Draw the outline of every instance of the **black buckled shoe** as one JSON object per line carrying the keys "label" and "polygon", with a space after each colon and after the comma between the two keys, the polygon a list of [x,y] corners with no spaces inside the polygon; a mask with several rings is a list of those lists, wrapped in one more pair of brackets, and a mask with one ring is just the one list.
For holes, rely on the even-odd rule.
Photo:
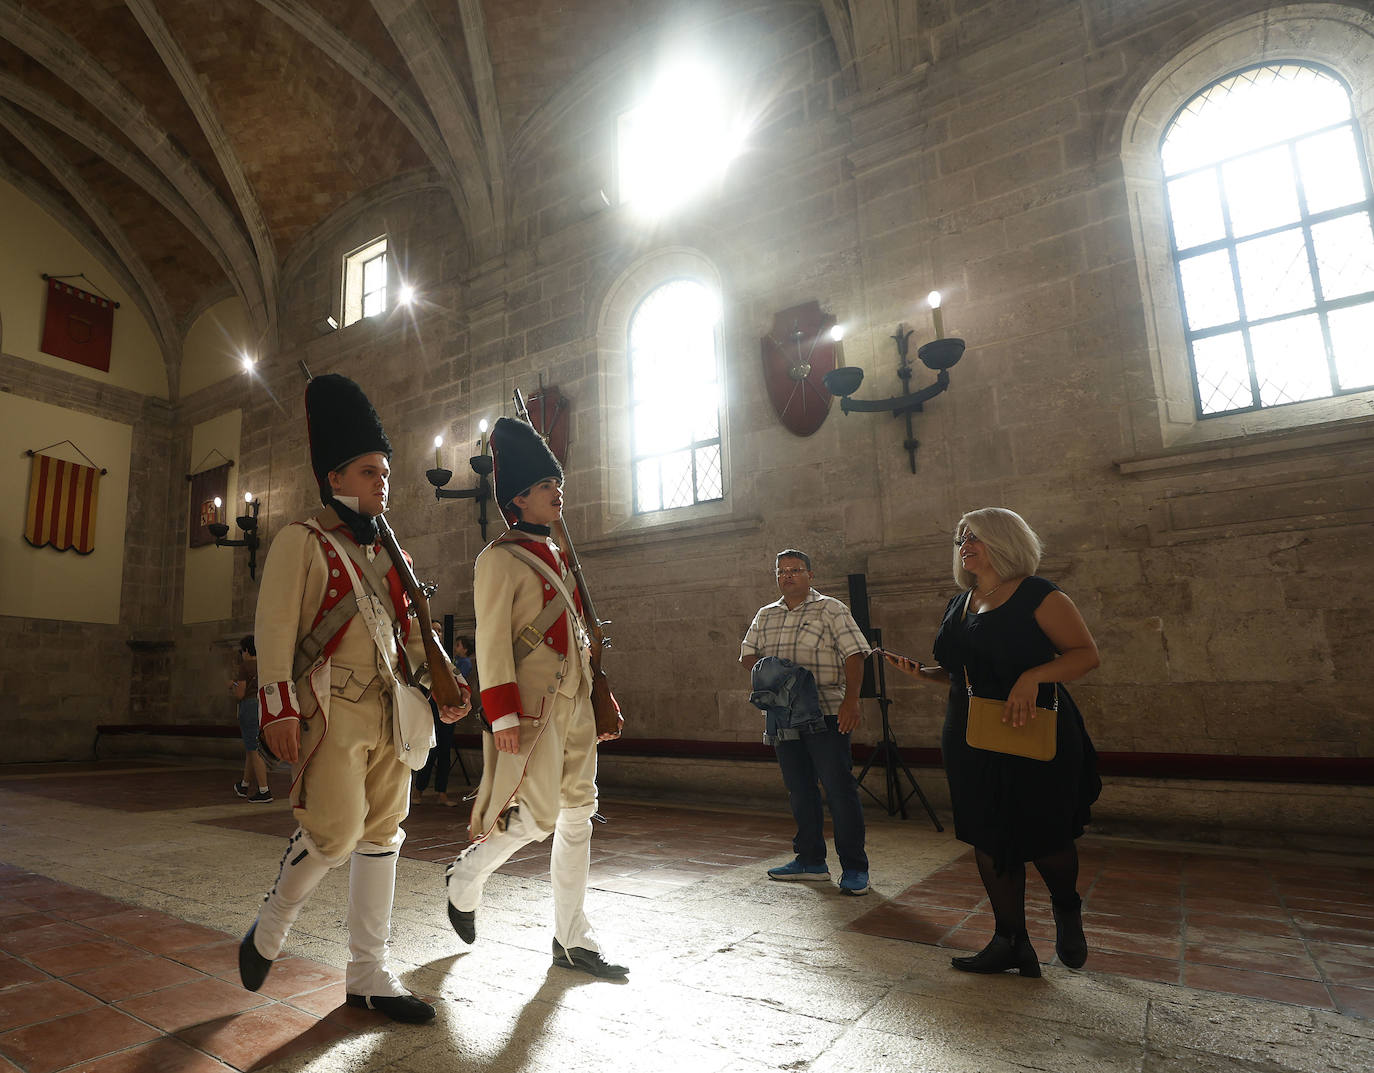
{"label": "black buckled shoe", "polygon": [[475,918],[475,911],[462,911],[457,909],[446,899],[447,910],[450,923],[456,933],[466,944],[470,945],[474,943],[476,937]]}
{"label": "black buckled shoe", "polygon": [[365,996],[348,993],[345,1000],[349,1006],[375,1010],[398,1022],[416,1024],[425,1023],[434,1019],[436,1012],[434,1007],[413,995],[391,996]]}
{"label": "black buckled shoe", "polygon": [[255,992],[259,990],[273,965],[273,961],[264,957],[257,951],[254,941],[256,921],[240,943],[238,957],[241,981],[245,989]]}
{"label": "black buckled shoe", "polygon": [[562,946],[555,937],[553,941],[553,965],[577,970],[599,978],[608,979],[623,979],[629,972],[629,967],[608,963],[599,952],[583,948],[569,948]]}

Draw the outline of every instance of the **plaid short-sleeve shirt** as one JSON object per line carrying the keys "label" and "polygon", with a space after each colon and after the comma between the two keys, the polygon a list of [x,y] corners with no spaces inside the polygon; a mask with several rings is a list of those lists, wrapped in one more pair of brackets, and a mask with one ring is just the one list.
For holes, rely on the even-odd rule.
{"label": "plaid short-sleeve shirt", "polygon": [[822,709],[826,715],[835,715],[844,696],[844,662],[850,655],[870,653],[870,648],[847,606],[841,601],[810,589],[804,603],[794,610],[789,609],[782,598],[759,609],[745,635],[741,651],[742,656],[774,656],[788,659],[811,670],[816,680]]}

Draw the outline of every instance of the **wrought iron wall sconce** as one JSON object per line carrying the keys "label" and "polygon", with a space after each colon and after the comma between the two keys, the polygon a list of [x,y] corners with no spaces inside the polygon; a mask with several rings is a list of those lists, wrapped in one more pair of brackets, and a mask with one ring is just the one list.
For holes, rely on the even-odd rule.
{"label": "wrought iron wall sconce", "polygon": [[492,498],[491,475],[493,471],[493,457],[486,452],[486,435],[487,423],[484,419],[480,425],[482,438],[479,442],[479,453],[469,459],[470,467],[479,479],[473,488],[449,490],[445,486],[454,476],[453,471],[442,467],[439,452],[442,445],[442,437],[435,436],[435,467],[426,471],[426,478],[435,490],[436,500],[449,499],[474,499],[478,508],[478,522],[483,541],[487,540],[488,515],[487,504]]}
{"label": "wrought iron wall sconce", "polygon": [[[218,522],[207,523],[206,527],[215,538],[215,547],[244,547],[248,549],[250,578],[256,580],[256,559],[260,541],[258,530],[258,520],[261,502],[249,493],[245,493],[245,513],[236,518],[236,523],[244,535],[242,539],[226,540],[229,530],[228,524]],[[220,505],[217,499],[216,506]]]}
{"label": "wrought iron wall sconce", "polygon": [[864,374],[862,368],[847,366],[834,369],[824,377],[824,384],[831,394],[841,397],[841,412],[886,412],[906,419],[906,437],[902,446],[908,452],[911,472],[915,473],[915,455],[920,442],[914,438],[911,415],[923,411],[924,404],[948,389],[950,385],[949,370],[959,361],[965,351],[965,340],[958,338],[943,338],[939,293],[932,292],[929,299],[934,317],[936,338],[918,348],[918,358],[928,368],[938,373],[935,382],[915,392],[909,388],[913,367],[908,358],[909,338],[915,331],[900,323],[892,338],[896,344],[898,356],[897,373],[902,383],[903,394],[880,400],[855,400],[850,397],[861,386]]}

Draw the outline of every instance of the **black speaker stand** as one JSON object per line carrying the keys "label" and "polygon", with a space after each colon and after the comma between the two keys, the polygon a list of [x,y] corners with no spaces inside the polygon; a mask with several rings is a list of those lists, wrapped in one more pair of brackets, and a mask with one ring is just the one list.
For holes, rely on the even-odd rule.
{"label": "black speaker stand", "polygon": [[[909,767],[902,758],[890,725],[889,710],[892,703],[886,692],[885,662],[880,654],[873,657],[877,700],[881,713],[882,734],[857,777],[858,786],[879,804],[884,806],[889,816],[899,813],[903,819],[909,819],[906,804],[912,795],[918,797],[937,832],[943,832],[943,827]],[[886,802],[863,784],[863,780],[875,763],[879,761],[885,774]],[[881,648],[881,630],[875,628],[871,631],[873,646]],[[899,776],[904,773],[912,788],[906,792]]]}

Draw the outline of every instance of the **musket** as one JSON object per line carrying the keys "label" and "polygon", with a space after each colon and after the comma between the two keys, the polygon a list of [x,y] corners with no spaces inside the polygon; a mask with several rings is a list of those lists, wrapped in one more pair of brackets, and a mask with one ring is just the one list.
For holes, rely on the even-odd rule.
{"label": "musket", "polygon": [[[611,623],[598,618],[580,561],[564,521],[560,518],[556,523],[561,547],[572,571],[583,610],[587,631],[590,639],[591,697],[598,736],[619,737],[623,726],[623,718],[610,689],[609,681],[602,668],[603,651],[612,645],[603,628]],[[533,427],[522,393],[517,387],[513,394],[517,416]]]}
{"label": "musket", "polygon": [[[432,685],[430,692],[435,703],[442,707],[462,708],[467,702],[464,697],[465,690],[459,683],[435,633],[428,598],[436,586],[421,585],[401,550],[394,533],[383,515],[379,515],[375,518],[380,540],[392,561],[419,625]],[[313,378],[304,361],[297,363],[308,382]],[[412,680],[410,684],[419,685],[407,664],[406,669]]]}

